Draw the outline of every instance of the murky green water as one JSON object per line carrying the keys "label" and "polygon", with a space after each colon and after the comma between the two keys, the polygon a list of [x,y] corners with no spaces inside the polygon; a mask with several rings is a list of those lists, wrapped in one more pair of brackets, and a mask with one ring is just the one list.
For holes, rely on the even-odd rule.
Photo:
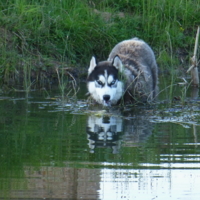
{"label": "murky green water", "polygon": [[88,108],[84,96],[80,94],[78,102],[58,100],[59,91],[49,93],[50,98],[47,98],[47,93],[43,91],[31,91],[28,96],[22,92],[18,92],[6,94],[0,94],[0,199],[88,199],[115,200],[122,199],[126,200],[139,199],[145,200],[156,199],[166,200],[171,199],[196,200],[200,198],[200,192],[199,188],[200,182],[200,116],[200,105],[197,100],[196,104],[188,103],[183,106],[180,103],[167,108],[163,105],[145,108],[120,109],[112,108],[107,112],[99,108]]}

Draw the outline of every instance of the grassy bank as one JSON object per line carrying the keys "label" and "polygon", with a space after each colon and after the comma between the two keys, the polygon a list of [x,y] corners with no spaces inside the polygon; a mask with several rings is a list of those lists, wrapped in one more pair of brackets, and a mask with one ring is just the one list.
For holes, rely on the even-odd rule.
{"label": "grassy bank", "polygon": [[98,59],[105,59],[113,46],[119,41],[136,36],[143,39],[151,45],[156,54],[157,60],[161,69],[173,66],[173,68],[179,64],[178,57],[184,61],[188,61],[189,54],[193,51],[196,29],[200,22],[200,0],[136,0],[132,1],[110,0],[59,0],[1,0],[0,5],[0,32],[1,36],[0,41],[0,83],[7,83],[11,81],[20,82],[25,76],[30,85],[34,82],[44,82],[48,80],[48,76],[54,76],[55,69],[66,67],[73,72],[73,67],[78,67],[78,69],[86,69],[89,61],[92,55],[96,55]]}

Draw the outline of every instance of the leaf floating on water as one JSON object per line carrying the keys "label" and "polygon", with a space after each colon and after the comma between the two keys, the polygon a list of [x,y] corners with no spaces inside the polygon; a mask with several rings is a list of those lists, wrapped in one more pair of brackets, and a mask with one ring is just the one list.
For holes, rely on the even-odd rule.
{"label": "leaf floating on water", "polygon": [[88,111],[88,114],[90,114],[94,115],[98,117],[100,117],[110,114],[106,112],[108,111],[104,110],[100,110],[98,111]]}
{"label": "leaf floating on water", "polygon": [[105,110],[101,110],[103,111],[99,111],[95,113],[95,116],[99,116],[100,117],[106,115],[108,115]]}
{"label": "leaf floating on water", "polygon": [[48,97],[45,99],[51,100],[55,100],[55,101],[59,98]]}

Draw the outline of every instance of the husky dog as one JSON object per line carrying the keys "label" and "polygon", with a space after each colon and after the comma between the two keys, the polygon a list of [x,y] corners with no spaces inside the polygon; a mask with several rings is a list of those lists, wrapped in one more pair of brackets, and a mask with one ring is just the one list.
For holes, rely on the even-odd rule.
{"label": "husky dog", "polygon": [[151,48],[143,41],[137,38],[132,38],[134,39],[125,40],[117,44],[112,50],[109,56],[107,61],[104,61],[97,63],[94,57],[92,57],[88,71],[87,83],[87,87],[90,95],[96,102],[105,106],[115,105],[119,103],[122,99],[126,102],[147,102],[151,101],[155,98],[157,93],[158,75],[158,71],[156,62],[154,54]]}

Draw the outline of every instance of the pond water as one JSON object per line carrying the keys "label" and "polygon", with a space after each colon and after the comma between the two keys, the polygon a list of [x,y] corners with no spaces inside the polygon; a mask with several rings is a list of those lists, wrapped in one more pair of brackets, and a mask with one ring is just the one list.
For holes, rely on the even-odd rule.
{"label": "pond water", "polygon": [[199,188],[200,182],[200,107],[198,96],[194,101],[190,98],[184,103],[166,104],[161,100],[159,105],[144,107],[129,107],[121,109],[115,107],[107,109],[100,107],[88,107],[85,95],[85,82],[77,101],[65,99],[61,101],[59,90],[44,91],[35,90],[28,93],[18,91],[0,95],[0,199],[82,199],[117,200],[122,199],[127,200],[138,199],[147,200],[156,199],[167,200],[171,199],[192,200],[200,199],[200,192]]}

